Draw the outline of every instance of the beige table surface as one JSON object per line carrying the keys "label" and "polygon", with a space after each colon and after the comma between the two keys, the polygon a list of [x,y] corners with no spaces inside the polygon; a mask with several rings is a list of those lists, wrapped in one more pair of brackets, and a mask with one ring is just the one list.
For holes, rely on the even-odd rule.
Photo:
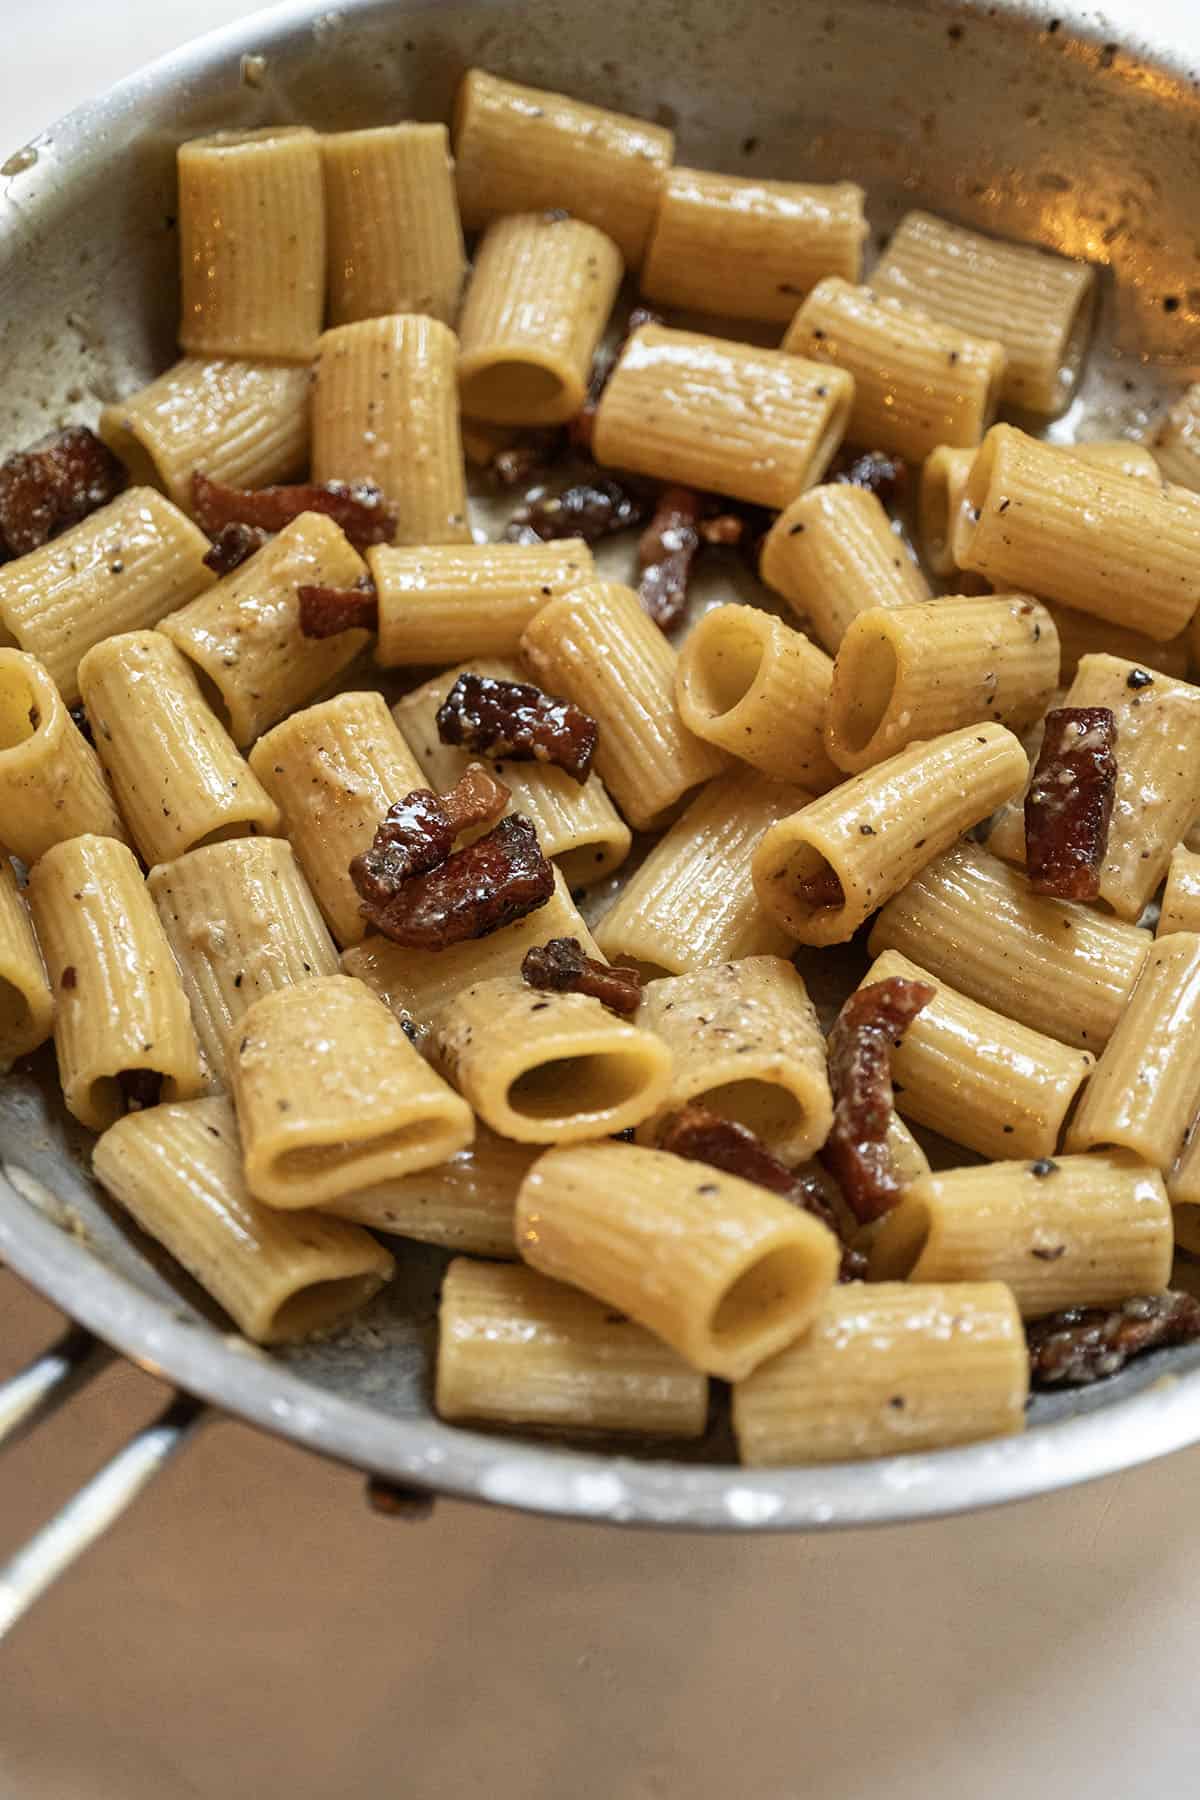
{"label": "beige table surface", "polygon": [[[988,1515],[897,1531],[806,1539],[714,1539],[587,1530],[444,1502],[419,1526],[368,1514],[357,1478],[234,1424],[211,1428],[0,1649],[0,1800],[693,1800],[1008,1800],[1008,1796],[1175,1800],[1199,1792],[1200,1450],[1085,1490]],[[0,0],[0,149],[6,152],[54,115],[157,52],[250,9],[236,0]],[[0,1559],[158,1407],[161,1389],[127,1366],[112,1369],[86,1396],[0,1463]],[[0,1379],[54,1335],[56,1315],[0,1272]]]}

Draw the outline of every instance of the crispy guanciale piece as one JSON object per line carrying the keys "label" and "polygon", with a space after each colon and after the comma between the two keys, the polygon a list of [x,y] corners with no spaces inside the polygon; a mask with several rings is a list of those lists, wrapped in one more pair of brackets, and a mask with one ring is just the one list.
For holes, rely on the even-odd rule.
{"label": "crispy guanciale piece", "polygon": [[576,938],[560,936],[527,951],[521,965],[521,974],[527,984],[539,989],[562,992],[576,992],[596,998],[613,1010],[626,1015],[637,1012],[641,997],[641,978],[636,971],[604,964],[586,956]]}
{"label": "crispy guanciale piece", "polygon": [[1106,853],[1118,771],[1115,716],[1109,708],[1055,708],[1046,715],[1044,740],[1025,802],[1026,863],[1033,893],[1085,902],[1099,897],[1100,874]]}
{"label": "crispy guanciale piece", "polygon": [[27,450],[13,454],[0,465],[0,552],[14,557],[30,553],[112,500],[126,487],[127,468],[89,428],[74,425]]}
{"label": "crispy guanciale piece", "polygon": [[154,1070],[137,1069],[120,1071],[117,1079],[128,1113],[152,1108],[160,1103],[163,1080],[162,1074]]}
{"label": "crispy guanciale piece", "polygon": [[301,634],[306,637],[321,639],[331,637],[350,629],[376,629],[378,622],[378,598],[374,583],[369,577],[363,577],[355,587],[346,589],[304,584],[297,588]]}
{"label": "crispy guanciale piece", "polygon": [[559,767],[581,784],[588,779],[599,732],[595,721],[572,703],[552,697],[534,685],[464,673],[459,677],[435,715],[441,742],[513,761],[535,761]]}
{"label": "crispy guanciale piece", "polygon": [[638,559],[640,572],[639,597],[646,612],[665,633],[675,628],[682,620],[686,610],[691,566],[701,544],[700,523],[703,503],[700,494],[682,486],[668,486],[661,491],[653,516],[639,540]]}
{"label": "crispy guanciale piece", "polygon": [[435,951],[497,931],[545,905],[554,891],[553,869],[542,854],[533,825],[523,814],[510,814],[489,833],[452,855],[438,866],[405,881],[383,906],[364,905],[364,914],[379,931],[401,945]]}
{"label": "crispy guanciale piece", "polygon": [[836,458],[826,478],[828,482],[852,485],[866,489],[876,495],[885,506],[891,504],[904,494],[908,478],[908,467],[902,459],[880,451],[869,451],[863,453],[843,452]]}
{"label": "crispy guanciale piece", "polygon": [[1169,1290],[1155,1295],[1131,1298],[1115,1309],[1074,1307],[1031,1323],[1027,1328],[1032,1385],[1040,1388],[1086,1385],[1117,1374],[1131,1358],[1155,1348],[1190,1343],[1200,1338],[1200,1301],[1187,1293]]}
{"label": "crispy guanciale piece", "polygon": [[377,485],[367,482],[346,483],[338,481],[272,486],[256,490],[241,489],[215,480],[196,469],[192,479],[193,508],[198,525],[212,538],[229,523],[249,524],[276,533],[305,512],[317,512],[331,516],[357,550],[391,541],[397,525],[397,514]]}
{"label": "crispy guanciale piece", "polygon": [[581,538],[589,544],[642,523],[648,508],[643,498],[611,477],[598,475],[592,479],[568,488],[558,495],[545,495],[530,499],[515,513],[504,534],[505,541],[529,544],[571,537]]}
{"label": "crispy guanciale piece", "polygon": [[465,829],[496,822],[510,799],[510,790],[479,765],[471,763],[455,787],[442,797],[427,789],[414,789],[391,806],[376,831],[371,847],[351,860],[349,873],[357,891],[367,907],[385,907],[406,881],[445,862],[452,853],[456,839]]}
{"label": "crispy guanciale piece", "polygon": [[205,565],[221,577],[230,574],[270,541],[272,534],[263,528],[238,522],[231,522],[220,529],[203,559]]}
{"label": "crispy guanciale piece", "polygon": [[829,1075],[835,1103],[833,1123],[820,1158],[839,1184],[848,1205],[860,1223],[868,1223],[890,1210],[900,1197],[900,1188],[893,1168],[887,1138],[894,1105],[889,1050],[900,1041],[913,1018],[935,997],[934,986],[897,976],[857,989],[843,1006],[829,1036]]}

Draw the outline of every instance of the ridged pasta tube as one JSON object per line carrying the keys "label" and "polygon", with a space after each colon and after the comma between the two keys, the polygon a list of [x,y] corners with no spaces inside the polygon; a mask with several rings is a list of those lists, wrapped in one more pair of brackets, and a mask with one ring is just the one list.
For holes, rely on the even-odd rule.
{"label": "ridged pasta tube", "polygon": [[0,850],[0,1074],[6,1071],[14,1061],[38,1048],[52,1033],[54,1014],[54,1003],[36,937],[9,858]]}
{"label": "ridged pasta tube", "polygon": [[1177,932],[1200,932],[1200,855],[1180,844],[1172,851],[1161,906],[1157,933],[1160,937]]}
{"label": "ridged pasta tube", "polygon": [[77,728],[52,678],[37,658],[16,650],[0,648],[0,825],[5,846],[30,866],[53,844],[86,833],[125,840],[127,834],[97,755]]}
{"label": "ridged pasta tube", "polygon": [[1153,453],[1158,467],[1166,480],[1200,493],[1200,383],[1192,383],[1171,408],[1153,438]]}
{"label": "ridged pasta tube", "polygon": [[517,652],[524,629],[547,600],[564,595],[596,578],[592,554],[582,539],[564,539],[533,545],[503,543],[419,547],[375,546],[366,555],[378,596],[378,635],[375,658],[383,667],[442,665],[482,656],[511,656]]}
{"label": "ridged pasta tube", "polygon": [[799,1337],[816,1316],[835,1279],[839,1250],[833,1234],[813,1217],[738,1177],[656,1151],[628,1145],[591,1143],[550,1149],[532,1168],[519,1193],[516,1222],[518,1245],[525,1261],[547,1275],[583,1289],[654,1332],[696,1368],[737,1381]]}
{"label": "ridged pasta tube", "polygon": [[918,536],[923,557],[935,575],[945,578],[953,575],[957,567],[953,552],[954,526],[965,499],[967,484],[976,453],[976,446],[962,448],[942,443],[929,452],[922,465],[918,495]]}
{"label": "ridged pasta tube", "polygon": [[805,630],[810,632],[830,654],[835,654],[850,623],[861,612],[876,607],[897,607],[930,600],[929,586],[902,539],[897,536],[879,499],[867,490],[845,483],[816,486],[787,506],[766,534],[760,558],[760,577],[766,585],[783,596]]}
{"label": "ridged pasta tube", "polygon": [[543,1148],[502,1138],[477,1121],[473,1143],[432,1167],[328,1201],[326,1210],[338,1217],[351,1220],[383,1233],[430,1243],[453,1252],[497,1258],[515,1258],[514,1215],[518,1187]]}
{"label": "ridged pasta tube", "polygon": [[446,126],[405,122],[388,126],[327,134],[321,140],[328,241],[328,298],[331,325],[398,313],[427,314],[453,326],[467,269]]}
{"label": "ridged pasta tube", "polygon": [[1187,632],[1164,643],[1157,642],[1140,631],[1115,624],[1052,602],[1045,605],[1058,632],[1060,652],[1059,684],[1066,687],[1073,681],[1084,655],[1104,654],[1179,679],[1186,677],[1189,659]]}

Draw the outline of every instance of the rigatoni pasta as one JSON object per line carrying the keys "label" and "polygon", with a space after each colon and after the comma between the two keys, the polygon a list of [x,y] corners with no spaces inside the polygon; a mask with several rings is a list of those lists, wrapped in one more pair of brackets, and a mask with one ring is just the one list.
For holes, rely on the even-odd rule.
{"label": "rigatoni pasta", "polygon": [[578,412],[586,396],[593,355],[607,323],[622,278],[623,264],[617,244],[595,227],[557,212],[506,215],[489,225],[478,248],[459,326],[459,382],[461,406],[467,415],[502,424],[545,425],[563,423]]}
{"label": "rigatoni pasta", "polygon": [[79,699],[77,668],[86,652],[109,636],[153,626],[167,614],[211,588],[216,578],[204,563],[209,541],[183,512],[152,488],[134,487],[43,547],[0,567],[0,629],[6,629],[19,647],[39,657],[69,705]]}
{"label": "rigatoni pasta", "polygon": [[637,1017],[639,1025],[656,1034],[671,1052],[670,1084],[661,1104],[639,1129],[639,1140],[653,1145],[659,1124],[672,1112],[692,1102],[747,1127],[781,1159],[792,1164],[814,1154],[826,1140],[832,1118],[832,1101],[820,1023],[802,978],[784,958],[758,955],[651,982],[644,989]]}
{"label": "rigatoni pasta", "polygon": [[811,1324],[834,1280],[839,1252],[833,1234],[809,1215],[740,1178],[657,1151],[628,1145],[591,1143],[551,1149],[530,1169],[517,1200],[517,1239],[523,1259],[544,1274],[583,1289],[653,1331],[696,1368],[737,1381],[794,1340]]}
{"label": "rigatoni pasta", "polygon": [[1060,654],[1059,683],[1065,687],[1073,681],[1084,655],[1101,654],[1115,657],[1129,663],[1181,679],[1187,675],[1189,656],[1187,632],[1165,642],[1157,642],[1138,629],[1124,626],[1052,602],[1046,604],[1046,610],[1053,619],[1058,636]]}
{"label": "rigatoni pasta", "polygon": [[1024,786],[1029,762],[1017,739],[1003,726],[979,724],[914,745],[835,788],[771,827],[760,841],[752,860],[752,880],[762,908],[797,940],[816,946],[844,942],[878,908],[956,839]]}
{"label": "rigatoni pasta", "polygon": [[381,127],[326,134],[321,140],[328,246],[328,300],[331,325],[399,313],[427,314],[453,326],[467,267],[446,126],[405,122]]}
{"label": "rigatoni pasta", "polygon": [[97,748],[141,856],[149,866],[203,845],[244,834],[276,835],[280,828],[280,811],[206,703],[191,664],[162,632],[147,631],[108,638],[88,652],[79,667],[80,688]]}
{"label": "rigatoni pasta", "polygon": [[1156,934],[1161,937],[1176,932],[1200,932],[1200,855],[1180,844],[1171,853]]}
{"label": "rigatoni pasta", "polygon": [[931,589],[902,539],[896,534],[879,499],[868,490],[846,483],[815,487],[786,506],[767,533],[759,560],[762,582],[783,596],[801,623],[831,655],[835,654],[849,625],[858,613],[872,608],[902,606],[929,600]]}
{"label": "rigatoni pasta", "polygon": [[334,938],[343,947],[359,942],[367,929],[349,870],[351,859],[369,848],[387,809],[413,790],[427,785],[422,770],[379,693],[352,691],[290,715],[258,741],[250,755],[250,767],[280,809],[289,840]]}
{"label": "rigatoni pasta", "polygon": [[1200,493],[1200,383],[1192,383],[1170,409],[1153,438],[1153,453],[1158,467],[1167,481]]}
{"label": "rigatoni pasta", "polygon": [[427,545],[471,542],[459,425],[456,377],[458,341],[449,327],[425,315],[399,314],[338,326],[324,333],[318,345],[312,399],[312,472],[314,480],[368,480],[379,486],[398,512],[397,543]]}
{"label": "rigatoni pasta", "polygon": [[246,1187],[236,1120],[229,1100],[215,1097],[165,1105],[129,1115],[110,1127],[94,1148],[93,1167],[96,1176],[145,1232],[162,1244],[220,1304],[246,1336],[265,1345],[302,1338],[363,1306],[391,1277],[394,1259],[367,1232],[347,1223],[306,1212],[295,1220],[256,1201]]}
{"label": "rigatoni pasta", "polygon": [[521,640],[521,654],[543,688],[571,700],[600,724],[594,767],[625,816],[636,829],[653,829],[690,790],[725,766],[724,755],[689,732],[679,718],[674,699],[676,653],[640,605],[635,592],[619,583],[596,581],[545,604],[527,626]]}
{"label": "rigatoni pasta", "polygon": [[854,394],[854,379],[842,370],[778,351],[654,325],[643,325],[629,337],[597,407],[592,442],[597,462],[705,490],[712,489],[767,507],[785,507],[798,493],[821,479],[846,430]]}
{"label": "rigatoni pasta", "polygon": [[849,625],[835,659],[825,727],[826,748],[835,765],[851,774],[870,767],[912,744],[981,720],[1000,722],[1018,734],[1042,715],[1056,687],[1059,667],[1058,638],[1049,612],[1028,597],[1017,595],[946,598],[896,609],[880,608],[861,613]]}
{"label": "rigatoni pasta", "polygon": [[201,1093],[204,1083],[199,1044],[171,950],[131,850],[116,839],[87,835],[56,844],[33,866],[28,892],[35,928],[55,998],[54,1038],[63,1097],[73,1115],[92,1130],[104,1130],[128,1108],[162,1100],[187,1100]]}
{"label": "rigatoni pasta", "polygon": [[672,1064],[671,1050],[658,1034],[616,1016],[598,1000],[581,993],[545,992],[514,975],[499,975],[464,987],[437,1015],[432,1050],[434,1060],[492,1130],[521,1143],[564,1144],[610,1136],[637,1125],[660,1109],[667,1096]]}
{"label": "rigatoni pasta", "polygon": [[464,227],[475,231],[499,215],[562,208],[602,230],[616,242],[631,269],[640,265],[674,150],[673,134],[663,127],[562,95],[504,80],[479,68],[467,71],[456,96],[453,130],[457,186]]}
{"label": "rigatoni pasta", "polygon": [[1029,1384],[1028,1358],[1020,1318],[1008,1287],[1000,1282],[945,1285],[883,1282],[837,1287],[829,1295],[811,1330],[790,1348],[735,1385],[733,1423],[742,1462],[754,1466],[828,1463],[943,1448],[1021,1431]]}
{"label": "rigatoni pasta", "polygon": [[852,440],[917,461],[941,445],[968,446],[978,444],[995,416],[1008,362],[1002,344],[942,324],[921,309],[833,276],[818,283],[796,314],[783,340],[784,351],[837,367],[854,377],[854,398],[846,430]]}
{"label": "rigatoni pasta", "polygon": [[530,545],[509,543],[419,547],[375,546],[366,555],[378,598],[377,661],[384,667],[452,663],[479,656],[511,656],[517,652],[524,629],[547,600],[557,598],[594,579],[595,568],[591,552],[581,538],[571,538]]}
{"label": "rigatoni pasta", "polygon": [[1170,1278],[1173,1241],[1171,1210],[1161,1175],[1131,1153],[1117,1152],[990,1164],[927,1175],[910,1187],[873,1242],[870,1259],[871,1280],[907,1279],[916,1283],[1003,1282],[1025,1318],[1038,1318],[1072,1306],[1108,1306],[1165,1289]]}
{"label": "rigatoni pasta", "polygon": [[436,1165],[368,1188],[358,1189],[325,1203],[326,1212],[388,1234],[433,1244],[452,1252],[504,1259],[515,1258],[514,1215],[519,1186],[544,1147],[518,1143],[495,1134],[477,1120],[473,1142]]}
{"label": "rigatoni pasta", "polygon": [[1002,342],[1008,355],[1002,394],[1011,405],[1050,416],[1066,408],[1081,375],[1095,312],[1095,272],[1087,263],[1054,256],[1036,248],[987,237],[921,211],[912,211],[892,234],[870,280],[878,291],[910,303],[964,331]]}
{"label": "rigatoni pasta", "polygon": [[322,324],[325,289],[325,217],[319,137],[311,128],[274,126],[259,130],[227,131],[183,142],[178,153],[181,288],[180,344],[189,353],[235,357],[277,357],[306,362],[311,356]]}
{"label": "rigatoni pasta", "polygon": [[7,856],[0,850],[0,1074],[6,1071],[14,1061],[36,1049],[51,1035],[55,1005],[40,952],[14,870]]}
{"label": "rigatoni pasta", "polygon": [[858,281],[866,229],[863,190],[852,182],[819,185],[729,176],[675,165],[667,175],[639,284],[641,292],[654,303],[729,317],[785,322],[791,319],[798,300],[826,275]]}
{"label": "rigatoni pasta", "polygon": [[0,647],[0,822],[5,846],[30,865],[56,842],[87,833],[124,840],[126,832],[96,753],[76,727],[49,672],[34,656]]}
{"label": "rigatoni pasta", "polygon": [[460,1257],[446,1271],[440,1304],[436,1407],[445,1420],[571,1432],[635,1432],[651,1436],[687,1438],[701,1435],[707,1419],[708,1380],[651,1333],[587,1295],[526,1268],[493,1266]]}

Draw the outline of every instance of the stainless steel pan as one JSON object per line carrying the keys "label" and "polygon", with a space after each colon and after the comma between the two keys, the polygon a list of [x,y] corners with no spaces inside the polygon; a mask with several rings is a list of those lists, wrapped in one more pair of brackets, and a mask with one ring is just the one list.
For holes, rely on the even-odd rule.
{"label": "stainless steel pan", "polygon": [[[863,179],[877,230],[917,200],[951,215],[1110,265],[1105,328],[1122,353],[1095,362],[1082,400],[1063,427],[1110,435],[1139,426],[1157,403],[1164,375],[1140,359],[1200,359],[1200,20],[1187,27],[1191,42],[1138,45],[1136,0],[1096,15],[1077,5],[954,5],[935,0],[482,0],[466,4],[356,0],[330,11],[292,3],[189,47],[69,117],[0,170],[0,445],[22,443],[62,418],[93,418],[99,403],[129,390],[172,359],[176,311],[173,149],[180,138],[215,126],[299,119],[329,128],[414,116],[446,117],[459,72],[471,62],[675,124],[685,158],[726,170]],[[721,1424],[683,1461],[581,1451],[447,1428],[431,1414],[428,1373],[440,1255],[406,1246],[395,1288],[338,1339],[267,1357],[231,1335],[201,1296],[109,1211],[87,1178],[82,1145],[57,1108],[51,1058],[0,1083],[0,1258],[98,1338],[197,1398],[407,1486],[580,1518],[691,1527],[810,1529],[922,1518],[1027,1496],[1111,1472],[1200,1439],[1200,1348],[1155,1357],[1093,1393],[1037,1402],[1025,1437],[961,1450],[852,1466],[759,1473],[731,1467]],[[186,1436],[201,1409],[185,1402],[140,1438],[0,1580],[0,1627]],[[0,1393],[0,1435],[29,1422],[87,1371],[91,1339],[77,1334]]]}

